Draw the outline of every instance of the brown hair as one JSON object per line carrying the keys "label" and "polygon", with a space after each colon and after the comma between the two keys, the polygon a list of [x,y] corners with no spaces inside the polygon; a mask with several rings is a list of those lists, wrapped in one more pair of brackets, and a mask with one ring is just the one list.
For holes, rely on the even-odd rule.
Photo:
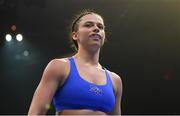
{"label": "brown hair", "polygon": [[[73,32],[77,32],[78,30],[78,23],[79,23],[81,18],[86,15],[91,14],[95,14],[101,16],[99,17],[103,17],[97,13],[93,11],[88,9],[89,10],[84,10],[79,13],[79,14],[75,16],[74,20],[72,21],[71,28],[71,33]],[[78,46],[77,41],[72,39],[72,35],[70,34],[70,38],[71,46],[76,52],[78,50]]]}

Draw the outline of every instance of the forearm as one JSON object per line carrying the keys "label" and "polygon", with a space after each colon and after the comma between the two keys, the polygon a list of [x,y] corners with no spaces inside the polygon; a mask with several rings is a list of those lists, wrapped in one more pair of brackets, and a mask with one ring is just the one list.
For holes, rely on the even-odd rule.
{"label": "forearm", "polygon": [[28,114],[29,115],[45,115],[46,114],[48,110],[45,106],[43,107],[44,106],[40,106],[33,104],[32,104],[29,109]]}

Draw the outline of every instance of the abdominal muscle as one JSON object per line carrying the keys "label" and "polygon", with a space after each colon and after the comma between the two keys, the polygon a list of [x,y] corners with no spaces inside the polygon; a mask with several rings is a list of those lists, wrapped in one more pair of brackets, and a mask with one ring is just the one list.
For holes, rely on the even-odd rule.
{"label": "abdominal muscle", "polygon": [[56,115],[108,115],[105,113],[100,111],[96,111],[84,109],[80,110],[65,110],[58,112],[56,112]]}

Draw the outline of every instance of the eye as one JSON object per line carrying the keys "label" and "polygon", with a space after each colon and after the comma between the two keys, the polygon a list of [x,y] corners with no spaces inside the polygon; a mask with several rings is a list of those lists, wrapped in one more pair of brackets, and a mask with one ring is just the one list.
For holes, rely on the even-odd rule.
{"label": "eye", "polygon": [[104,26],[102,25],[97,26],[101,29],[104,29]]}
{"label": "eye", "polygon": [[104,26],[101,24],[98,25],[99,29],[104,29]]}
{"label": "eye", "polygon": [[86,27],[90,27],[94,24],[89,23],[85,23],[84,26]]}

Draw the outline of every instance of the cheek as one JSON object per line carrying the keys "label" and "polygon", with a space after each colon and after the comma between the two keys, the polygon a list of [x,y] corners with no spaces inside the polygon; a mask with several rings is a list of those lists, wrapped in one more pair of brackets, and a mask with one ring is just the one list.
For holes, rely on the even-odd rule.
{"label": "cheek", "polygon": [[89,36],[90,30],[86,29],[80,29],[79,32],[79,36],[80,38],[84,37],[82,38],[87,38],[88,34]]}
{"label": "cheek", "polygon": [[103,39],[105,39],[105,35],[106,36],[104,31],[103,33],[102,31],[102,35]]}

